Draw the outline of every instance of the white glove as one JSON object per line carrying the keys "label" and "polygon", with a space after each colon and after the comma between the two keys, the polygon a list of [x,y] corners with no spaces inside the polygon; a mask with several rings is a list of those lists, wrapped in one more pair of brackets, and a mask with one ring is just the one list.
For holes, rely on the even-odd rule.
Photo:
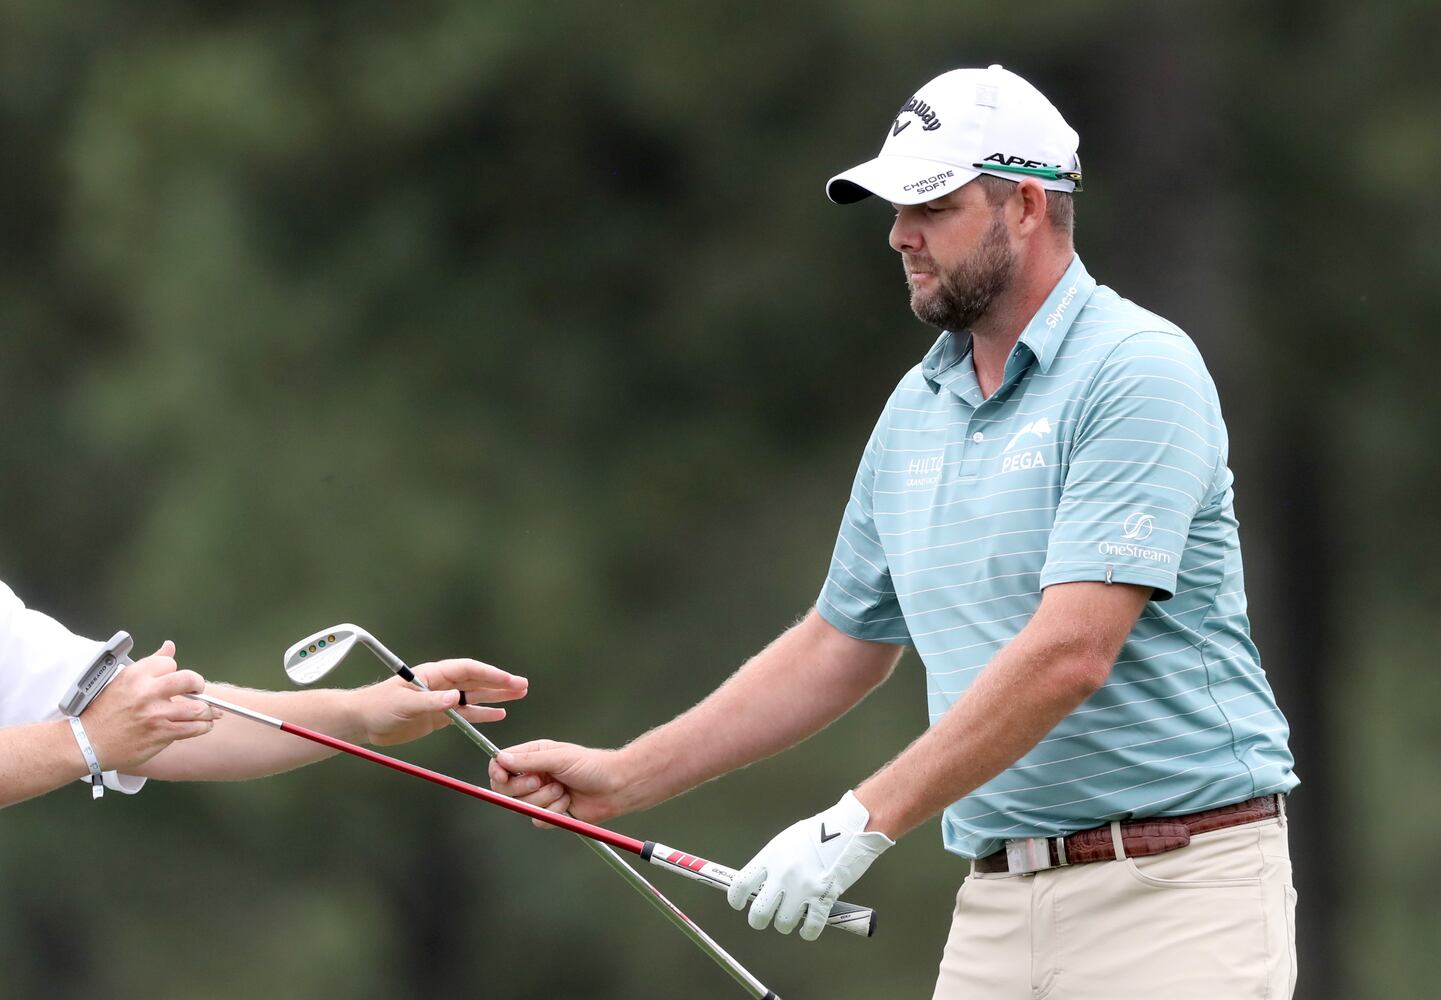
{"label": "white glove", "polygon": [[836,805],[812,818],[800,821],[778,834],[742,869],[728,890],[728,900],[733,909],[742,910],[751,894],[757,893],[747,919],[752,928],[763,930],[773,921],[779,932],[789,935],[804,918],[799,935],[806,940],[815,940],[825,927],[830,910],[839,895],[861,877],[876,857],[895,843],[883,833],[864,831],[870,817],[867,808],[849,790]]}

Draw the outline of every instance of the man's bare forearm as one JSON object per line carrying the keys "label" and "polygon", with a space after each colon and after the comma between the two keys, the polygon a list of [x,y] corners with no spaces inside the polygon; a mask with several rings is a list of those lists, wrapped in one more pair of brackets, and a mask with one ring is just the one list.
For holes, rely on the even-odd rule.
{"label": "man's bare forearm", "polygon": [[622,750],[628,780],[629,809],[647,808],[699,784],[769,756],[806,739],[846,713],[889,676],[902,651],[900,647],[857,640],[834,629],[814,610],[745,664],[711,695],[672,721],[641,736]]}
{"label": "man's bare forearm", "polygon": [[68,723],[62,720],[13,726],[0,729],[0,808],[46,793],[87,775],[89,771]]}
{"label": "man's bare forearm", "polygon": [[[136,771],[138,775],[164,780],[243,780],[282,772],[331,756],[334,751],[228,713],[216,721],[213,730],[204,737],[173,743]],[[237,688],[224,685],[207,685],[207,692],[264,713],[356,743],[366,738],[349,706],[349,690],[324,690],[276,692]]]}
{"label": "man's bare forearm", "polygon": [[[525,697],[527,680],[471,658],[456,658],[425,663],[413,668],[423,688],[394,677],[362,688],[279,692],[216,686],[208,688],[219,697],[275,717],[355,743],[390,745],[417,739],[447,725],[449,710],[475,725],[504,718],[504,710],[491,704]],[[224,714],[208,734],[184,744],[171,744],[137,774],[173,780],[240,780],[281,772],[330,756],[331,752],[302,739]],[[458,706],[463,691],[471,697],[467,706]]]}
{"label": "man's bare forearm", "polygon": [[856,789],[856,796],[871,813],[868,827],[896,839],[996,776],[1036,746],[1048,733],[1104,683],[1121,645],[1150,596],[1149,588],[1082,583],[1050,587],[1036,616],[984,669],[972,687],[936,723],[901,754]]}
{"label": "man's bare forearm", "polygon": [[998,654],[977,679],[976,683],[944,716],[883,769],[856,789],[857,796],[872,814],[868,829],[882,831],[894,840],[990,780],[1030,750],[1096,689],[1091,685],[1094,674],[1061,657],[1038,659],[1029,657],[1024,644],[1016,641]]}

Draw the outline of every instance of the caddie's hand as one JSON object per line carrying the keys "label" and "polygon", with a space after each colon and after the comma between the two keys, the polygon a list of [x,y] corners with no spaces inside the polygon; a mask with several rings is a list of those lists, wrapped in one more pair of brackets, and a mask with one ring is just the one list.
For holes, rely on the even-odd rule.
{"label": "caddie's hand", "polygon": [[[456,708],[462,717],[473,723],[495,722],[506,717],[505,709],[482,704],[489,702],[503,702],[523,698],[529,689],[527,679],[473,659],[449,659],[416,666],[412,671],[432,690],[424,691],[397,676],[351,692],[359,721],[369,743],[382,746],[404,743],[424,736],[449,724],[446,709]],[[461,706],[462,692],[466,704]]]}
{"label": "caddie's hand", "polygon": [[[630,808],[623,799],[626,781],[622,775],[619,752],[542,739],[507,748],[489,766],[490,786],[496,791],[555,812],[567,812],[588,822],[600,822],[625,812]],[[533,820],[533,826],[550,829],[548,824]]]}
{"label": "caddie's hand", "polygon": [[726,894],[732,908],[742,910],[752,893],[756,894],[747,918],[751,927],[761,930],[773,923],[782,934],[790,934],[799,923],[801,938],[814,941],[826,926],[827,917],[838,896],[857,881],[879,854],[895,844],[886,834],[865,830],[870,813],[850,790],[836,805],[812,818],[798,822],[777,835],[742,869]]}
{"label": "caddie's hand", "polygon": [[172,742],[209,733],[220,712],[204,703],[180,696],[204,691],[205,681],[196,671],[178,669],[175,644],[167,640],[154,654],[122,668],[85,711],[81,717],[100,765],[106,770],[131,771],[149,760]]}

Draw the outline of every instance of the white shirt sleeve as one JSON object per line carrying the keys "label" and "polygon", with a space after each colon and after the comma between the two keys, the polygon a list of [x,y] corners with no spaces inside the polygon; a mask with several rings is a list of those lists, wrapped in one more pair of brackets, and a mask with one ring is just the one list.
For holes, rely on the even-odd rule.
{"label": "white shirt sleeve", "polygon": [[[103,648],[104,643],[75,635],[54,619],[26,607],[7,585],[0,581],[0,727],[54,720],[62,717],[58,706],[63,696],[85,667]],[[147,779],[108,771],[103,774],[106,787],[127,794],[137,793]]]}

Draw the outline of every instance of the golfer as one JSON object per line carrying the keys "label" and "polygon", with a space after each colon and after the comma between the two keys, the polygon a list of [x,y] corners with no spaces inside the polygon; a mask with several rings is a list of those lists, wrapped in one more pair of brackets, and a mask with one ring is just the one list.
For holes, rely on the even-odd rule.
{"label": "golfer", "polygon": [[126,793],[138,792],[148,777],[171,780],[247,779],[286,770],[331,755],[327,749],[220,714],[206,704],[180,696],[203,691],[350,741],[386,745],[414,740],[448,724],[444,711],[466,699],[460,713],[476,724],[503,718],[504,710],[475,703],[523,698],[528,681],[472,659],[449,659],[413,668],[432,690],[423,692],[396,677],[362,689],[268,692],[209,685],[195,671],[178,669],[174,644],[167,641],[152,655],[123,668],[72,724],[57,707],[103,644],[74,635],[57,621],[26,607],[6,585],[0,582],[0,808],[94,775],[103,776],[103,787]]}
{"label": "golfer", "polygon": [[817,607],[694,708],[614,752],[543,741],[511,748],[491,770],[495,788],[592,821],[646,807],[801,741],[850,709],[890,675],[904,646],[914,647],[926,669],[930,729],[828,809],[781,832],[744,868],[729,896],[756,927],[818,936],[828,907],[897,839],[939,812],[945,847],[966,864],[934,997],[994,999],[1287,997],[1294,991],[1293,904],[1284,797],[1296,785],[1287,733],[1250,636],[1224,423],[1213,383],[1194,344],[1178,327],[1095,282],[1073,250],[1073,195],[1082,186],[1077,135],[1048,100],[1021,77],[995,66],[944,73],[906,100],[887,128],[880,155],[831,179],[827,195],[842,205],[876,196],[896,209],[889,242],[901,257],[914,314],[943,333],[892,393],[864,450]]}

